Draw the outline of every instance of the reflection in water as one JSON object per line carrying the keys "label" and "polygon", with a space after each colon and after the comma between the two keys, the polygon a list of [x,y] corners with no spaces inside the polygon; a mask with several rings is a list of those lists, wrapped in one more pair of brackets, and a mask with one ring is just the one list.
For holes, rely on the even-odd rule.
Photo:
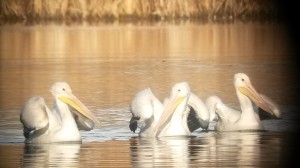
{"label": "reflection in water", "polygon": [[52,144],[26,144],[24,147],[23,163],[22,167],[37,167],[35,168],[44,167],[78,167],[79,163],[78,161],[80,154],[80,150],[81,144],[71,143],[73,144],[59,143],[54,143]]}
{"label": "reflection in water", "polygon": [[190,163],[189,162],[189,145],[190,137],[165,137],[157,140],[153,138],[141,138],[131,139],[131,145],[132,165],[135,167],[152,167],[156,166],[158,167],[163,166],[188,167]]}
{"label": "reflection in water", "polygon": [[[237,161],[235,162],[227,163],[229,167],[230,166],[237,166],[237,167],[250,165],[251,166],[258,166],[259,164],[260,150],[258,145],[260,136],[256,133],[253,134],[249,133],[250,134],[240,133],[244,135],[240,135],[238,138],[236,133],[227,133],[223,134],[219,134],[224,138],[218,138],[216,142],[216,145],[220,147],[216,149],[216,154],[220,159],[223,158],[228,158],[229,160],[233,159]],[[226,165],[226,162],[223,163]]]}
{"label": "reflection in water", "polygon": [[0,145],[0,167],[181,167],[243,167],[247,166],[254,167],[283,167],[290,163],[291,159],[295,157],[293,151],[295,147],[290,138],[297,138],[288,133],[274,132],[234,132],[218,133],[212,131],[189,137],[165,137],[160,139],[142,138],[132,138],[128,140],[114,140],[102,142],[92,142],[80,144],[55,144],[33,145]]}
{"label": "reflection in water", "polygon": [[199,167],[203,166],[208,167],[239,167],[248,166],[263,167],[267,166],[276,167],[281,165],[283,161],[281,157],[281,148],[282,146],[280,138],[266,138],[270,135],[257,132],[236,132],[220,133],[210,132],[200,137],[166,137],[158,140],[141,138],[131,139],[131,144],[132,165],[135,167],[152,167],[156,166],[187,167],[195,166]]}

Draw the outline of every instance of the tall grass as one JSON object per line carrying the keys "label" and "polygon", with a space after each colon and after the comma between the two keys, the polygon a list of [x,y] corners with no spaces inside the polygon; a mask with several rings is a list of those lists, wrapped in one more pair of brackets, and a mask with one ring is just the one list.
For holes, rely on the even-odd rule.
{"label": "tall grass", "polygon": [[209,19],[222,18],[230,18],[261,16],[263,17],[276,16],[278,10],[275,4],[270,0],[0,0],[0,19],[59,19],[57,20],[65,19],[79,20],[88,19],[94,19],[109,18],[113,19],[132,18],[153,18],[162,19],[185,18],[205,18]]}

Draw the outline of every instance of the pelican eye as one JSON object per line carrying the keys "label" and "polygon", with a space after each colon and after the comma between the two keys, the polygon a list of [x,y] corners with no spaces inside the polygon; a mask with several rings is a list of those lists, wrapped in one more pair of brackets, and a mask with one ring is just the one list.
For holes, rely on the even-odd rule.
{"label": "pelican eye", "polygon": [[244,78],[240,79],[243,81],[244,81]]}
{"label": "pelican eye", "polygon": [[65,91],[65,88],[61,89],[64,91]]}

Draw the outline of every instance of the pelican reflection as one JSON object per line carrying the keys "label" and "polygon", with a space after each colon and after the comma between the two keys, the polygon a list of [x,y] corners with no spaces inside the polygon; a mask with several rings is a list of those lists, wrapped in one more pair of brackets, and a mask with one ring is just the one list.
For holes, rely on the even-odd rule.
{"label": "pelican reflection", "polygon": [[131,155],[133,163],[132,162],[133,167],[159,167],[163,166],[174,167],[189,167],[191,160],[190,156],[193,152],[193,148],[190,148],[191,137],[179,136],[181,137],[163,137],[158,139],[136,138],[130,139]]}
{"label": "pelican reflection", "polygon": [[[212,167],[242,167],[246,166],[255,167],[275,167],[282,164],[281,151],[282,144],[279,138],[276,139],[273,132],[232,132],[220,133],[212,131],[214,132],[203,133],[203,135],[195,137],[194,136],[186,137],[164,137],[157,139],[134,138],[130,140],[130,147],[133,167]],[[267,154],[271,160],[262,162],[261,158],[265,158]]]}
{"label": "pelican reflection", "polygon": [[79,167],[79,160],[81,144],[79,143],[51,143],[49,144],[27,144],[24,146],[23,163],[22,167],[28,167],[32,168],[37,167],[37,168],[44,167],[53,167],[51,166],[60,167]]}

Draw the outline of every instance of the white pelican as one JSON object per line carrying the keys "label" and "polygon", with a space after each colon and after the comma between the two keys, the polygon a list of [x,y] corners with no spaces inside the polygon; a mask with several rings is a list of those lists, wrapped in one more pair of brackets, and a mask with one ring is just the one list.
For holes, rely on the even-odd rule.
{"label": "white pelican", "polygon": [[[205,104],[207,107],[210,114],[210,122],[219,120],[218,119],[218,118],[215,112],[216,112],[217,108],[216,107],[217,104],[223,104],[222,100],[217,96],[209,96],[206,100]],[[261,94],[259,94],[264,101],[268,104],[274,113],[276,118],[280,118],[281,117],[281,113],[279,108],[277,104],[275,102],[265,95]],[[241,112],[239,111],[224,105],[222,108],[222,111],[226,111],[228,118],[231,122],[233,122],[237,121],[240,117]],[[266,119],[269,118],[274,118],[274,116],[271,116],[270,113],[268,113],[254,104],[253,103],[254,107],[253,107],[255,112],[258,112],[260,120]],[[222,106],[219,106],[219,110],[221,107]]]}
{"label": "white pelican", "polygon": [[131,131],[135,132],[137,128],[137,121],[144,121],[146,125],[145,126],[144,128],[140,130],[139,135],[140,136],[142,137],[150,135],[158,121],[164,108],[162,104],[153,94],[150,88],[147,88],[137,93],[132,101],[131,105],[131,109],[132,117],[130,121],[130,125],[129,126]]}
{"label": "white pelican", "polygon": [[277,118],[281,117],[280,111],[274,102],[273,103],[270,99],[263,95],[258,94],[252,85],[249,78],[246,74],[242,73],[237,73],[234,77],[234,84],[237,96],[239,100],[241,108],[241,112],[228,107],[221,102],[223,101],[218,101],[215,108],[216,113],[218,116],[218,121],[215,127],[216,131],[227,131],[250,130],[262,130],[263,126],[258,115],[258,112],[253,109],[252,102],[256,104],[256,105],[264,110],[264,111]]}
{"label": "white pelican", "polygon": [[[100,125],[100,123],[93,113],[89,111],[87,107],[82,103],[73,95],[71,90],[68,84],[64,82],[57,82],[52,85],[51,90],[50,90],[55,99],[52,111],[48,108],[43,98],[41,97],[33,97],[28,100],[21,111],[20,120],[23,124],[25,140],[26,143],[47,143],[58,142],[77,141],[81,141],[81,137],[79,132],[78,127],[82,129],[89,130],[93,128],[95,123]],[[77,111],[75,115],[70,111],[69,106],[74,107],[73,111]],[[81,124],[77,126],[76,122]]]}
{"label": "white pelican", "polygon": [[189,84],[183,81],[182,83],[178,83],[173,86],[170,97],[166,99],[164,105],[155,97],[149,88],[146,89],[138,93],[134,98],[131,104],[131,108],[132,116],[129,127],[130,127],[131,131],[135,132],[137,125],[137,120],[141,121],[145,121],[146,126],[139,131],[139,136],[144,137],[167,136],[186,135],[190,135],[191,132],[200,127],[207,129],[209,122],[209,114],[207,109],[203,102],[194,94],[190,92]]}

